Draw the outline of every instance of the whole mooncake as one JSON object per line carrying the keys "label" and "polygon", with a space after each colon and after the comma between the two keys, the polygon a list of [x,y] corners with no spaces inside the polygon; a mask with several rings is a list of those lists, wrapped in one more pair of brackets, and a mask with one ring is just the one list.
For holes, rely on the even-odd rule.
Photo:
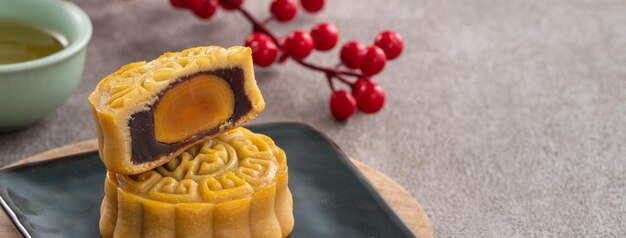
{"label": "whole mooncake", "polygon": [[108,172],[105,184],[105,196],[101,209],[100,230],[103,237],[152,237],[208,237],[265,238],[286,237],[292,231],[294,223],[292,210],[293,206],[291,192],[287,186],[288,176],[285,153],[267,136],[250,132],[244,128],[236,128],[208,141],[193,146],[172,160],[157,168],[137,175],[125,175]]}
{"label": "whole mooncake", "polygon": [[265,106],[264,101],[256,84],[253,71],[251,52],[250,48],[240,47],[223,48],[214,46],[193,48],[175,53],[167,53],[150,62],[138,62],[129,64],[103,79],[88,98],[97,124],[100,157],[109,171],[124,174],[136,174],[150,170],[163,164],[197,142],[206,140],[254,118]]}

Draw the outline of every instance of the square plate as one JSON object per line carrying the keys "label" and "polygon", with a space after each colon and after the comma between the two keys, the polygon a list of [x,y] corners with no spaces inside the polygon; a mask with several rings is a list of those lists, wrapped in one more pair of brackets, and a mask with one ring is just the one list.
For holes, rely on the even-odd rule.
{"label": "square plate", "polygon": [[[270,136],[287,154],[289,170],[289,186],[293,194],[295,226],[290,238],[308,237],[415,237],[407,227],[385,202],[382,198],[335,144],[320,132],[307,125],[295,123],[274,123],[249,126],[250,130]],[[23,236],[28,237],[99,237],[98,221],[100,204],[104,194],[103,189],[105,169],[99,159],[97,150],[14,167],[0,170],[0,203]]]}

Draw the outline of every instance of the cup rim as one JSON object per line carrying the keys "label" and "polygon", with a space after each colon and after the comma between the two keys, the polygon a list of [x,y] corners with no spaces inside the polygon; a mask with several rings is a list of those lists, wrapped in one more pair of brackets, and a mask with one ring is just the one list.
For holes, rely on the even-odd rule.
{"label": "cup rim", "polygon": [[22,71],[42,67],[53,64],[68,58],[74,55],[84,48],[89,41],[92,35],[92,24],[90,19],[84,11],[73,3],[66,1],[56,1],[61,8],[69,14],[79,19],[79,24],[85,29],[79,32],[75,40],[62,50],[52,54],[38,59],[23,62],[8,64],[0,64],[0,73],[6,73]]}

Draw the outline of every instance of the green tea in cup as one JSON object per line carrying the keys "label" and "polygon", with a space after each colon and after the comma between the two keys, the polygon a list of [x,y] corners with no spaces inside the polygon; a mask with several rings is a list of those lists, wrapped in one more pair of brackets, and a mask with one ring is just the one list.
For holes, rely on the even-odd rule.
{"label": "green tea in cup", "polygon": [[44,57],[62,50],[67,45],[67,41],[62,35],[50,30],[27,23],[8,19],[0,19],[0,64],[8,64],[24,62]]}

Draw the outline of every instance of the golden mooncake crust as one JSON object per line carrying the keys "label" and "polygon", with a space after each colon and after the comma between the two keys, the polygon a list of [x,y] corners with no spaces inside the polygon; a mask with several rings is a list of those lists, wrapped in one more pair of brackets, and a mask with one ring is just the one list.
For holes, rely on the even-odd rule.
{"label": "golden mooncake crust", "polygon": [[[211,138],[223,131],[234,128],[252,119],[263,110],[265,104],[255,80],[250,49],[245,47],[233,47],[226,49],[219,47],[209,46],[192,48],[180,52],[166,53],[152,61],[131,63],[122,67],[116,72],[103,79],[89,97],[91,107],[97,127],[100,157],[109,171],[122,174],[138,174],[160,166],[197,142]],[[205,75],[213,76],[227,81],[235,94],[234,111],[227,111],[223,113],[233,113],[231,119],[219,118],[217,126],[209,128],[196,128],[183,135],[176,135],[166,140],[158,140],[154,134],[155,122],[164,121],[151,113],[159,106],[160,100],[168,90],[199,77],[207,80],[195,80],[193,85],[200,85],[204,82],[211,82]],[[183,94],[178,102],[182,105],[161,103],[175,108],[179,108],[193,98],[186,99]],[[176,123],[165,120],[172,126],[189,124],[189,121]],[[144,121],[139,121],[141,112],[149,112]],[[200,90],[213,90],[217,87],[194,87]],[[157,126],[157,138],[159,133],[164,126]],[[203,118],[194,121],[210,120],[212,118]],[[201,103],[205,103],[207,99],[197,99]],[[153,131],[142,132],[146,127]],[[203,95],[216,95],[210,92]],[[221,76],[233,76],[228,79]],[[177,133],[182,131],[169,129]],[[204,114],[212,115],[213,111]],[[225,104],[215,102],[221,106]],[[246,108],[242,109],[244,103]]]}
{"label": "golden mooncake crust", "polygon": [[291,193],[288,187],[288,173],[285,153],[267,136],[250,132],[249,130],[240,127],[224,133],[215,138],[191,147],[171,161],[153,170],[136,175],[125,175],[108,172],[105,182],[105,197],[101,207],[100,230],[103,237],[214,237],[263,238],[286,237],[293,230],[293,203]]}

